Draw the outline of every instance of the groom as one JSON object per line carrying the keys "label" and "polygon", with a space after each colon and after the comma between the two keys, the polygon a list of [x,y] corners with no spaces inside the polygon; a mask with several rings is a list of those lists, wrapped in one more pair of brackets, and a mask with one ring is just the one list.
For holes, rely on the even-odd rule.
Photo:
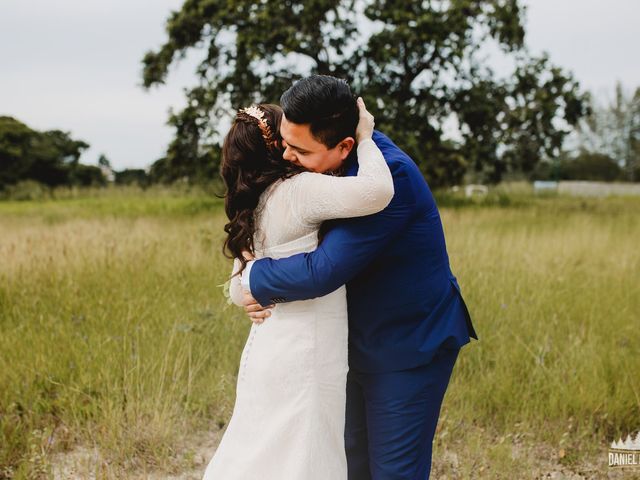
{"label": "groom", "polygon": [[[250,262],[241,279],[246,292],[245,309],[255,323],[264,321],[272,304],[308,299],[325,295],[346,284],[347,290],[349,330],[349,359],[345,435],[349,480],[424,480],[430,476],[432,443],[442,401],[460,348],[472,338],[477,338],[455,277],[451,272],[439,213],[429,188],[415,163],[386,136],[376,130],[373,139],[382,152],[393,176],[395,195],[384,211],[370,216],[326,222],[322,241],[315,251],[277,260],[266,258]],[[317,173],[335,170],[338,144],[328,139],[354,138],[358,119],[356,102],[346,82],[330,76],[312,76],[298,81],[281,96],[281,103],[284,113],[281,129],[285,160],[298,163],[302,155]],[[355,149],[345,161],[346,175],[356,175],[358,167]]]}

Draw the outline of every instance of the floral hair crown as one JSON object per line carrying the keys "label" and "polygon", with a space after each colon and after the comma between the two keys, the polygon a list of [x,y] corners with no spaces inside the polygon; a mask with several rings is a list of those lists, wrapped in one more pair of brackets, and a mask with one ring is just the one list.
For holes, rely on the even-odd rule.
{"label": "floral hair crown", "polygon": [[260,109],[257,105],[252,105],[252,106],[240,109],[238,114],[244,114],[248,116],[252,117],[256,119],[266,145],[270,149],[274,149],[276,146],[276,141],[274,137],[271,129],[266,118],[264,111]]}

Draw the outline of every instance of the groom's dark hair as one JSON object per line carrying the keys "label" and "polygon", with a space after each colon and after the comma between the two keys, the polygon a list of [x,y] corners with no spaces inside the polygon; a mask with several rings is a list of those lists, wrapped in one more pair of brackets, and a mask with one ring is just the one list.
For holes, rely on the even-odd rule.
{"label": "groom's dark hair", "polygon": [[329,148],[333,148],[342,140],[347,137],[354,137],[359,118],[359,113],[356,100],[346,81],[335,77],[324,75],[312,75],[297,81],[281,95],[280,103],[287,120],[297,124],[309,124],[311,133],[315,138]]}

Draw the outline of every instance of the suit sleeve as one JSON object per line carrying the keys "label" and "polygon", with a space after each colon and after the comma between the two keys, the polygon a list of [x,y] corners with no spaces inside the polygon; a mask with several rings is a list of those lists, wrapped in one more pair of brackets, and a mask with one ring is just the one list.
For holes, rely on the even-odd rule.
{"label": "suit sleeve", "polygon": [[395,194],[389,205],[382,211],[373,215],[345,220],[337,220],[315,251],[280,259],[265,258],[255,261],[249,278],[252,296],[262,305],[308,299],[325,295],[335,290],[349,281],[365,268],[407,226],[415,211],[415,199],[409,178],[402,173],[393,177]]}

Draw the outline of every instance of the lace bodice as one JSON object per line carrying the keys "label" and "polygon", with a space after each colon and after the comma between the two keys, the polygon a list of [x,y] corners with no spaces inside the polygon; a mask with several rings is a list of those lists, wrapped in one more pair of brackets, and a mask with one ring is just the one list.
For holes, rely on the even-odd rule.
{"label": "lace bodice", "polygon": [[[275,181],[261,196],[254,215],[256,229],[254,238],[255,254],[256,258],[267,256],[277,258],[278,247],[317,233],[323,220],[364,216],[376,213],[384,209],[390,202],[394,194],[393,180],[389,169],[379,149],[371,138],[358,143],[357,149],[359,168],[357,176],[339,177],[311,172],[303,172],[287,179]],[[237,304],[241,305],[241,289],[238,275],[232,278],[230,289],[231,299]],[[233,272],[239,271],[240,263],[236,258],[234,262]],[[305,241],[300,247],[309,246],[309,241]]]}

